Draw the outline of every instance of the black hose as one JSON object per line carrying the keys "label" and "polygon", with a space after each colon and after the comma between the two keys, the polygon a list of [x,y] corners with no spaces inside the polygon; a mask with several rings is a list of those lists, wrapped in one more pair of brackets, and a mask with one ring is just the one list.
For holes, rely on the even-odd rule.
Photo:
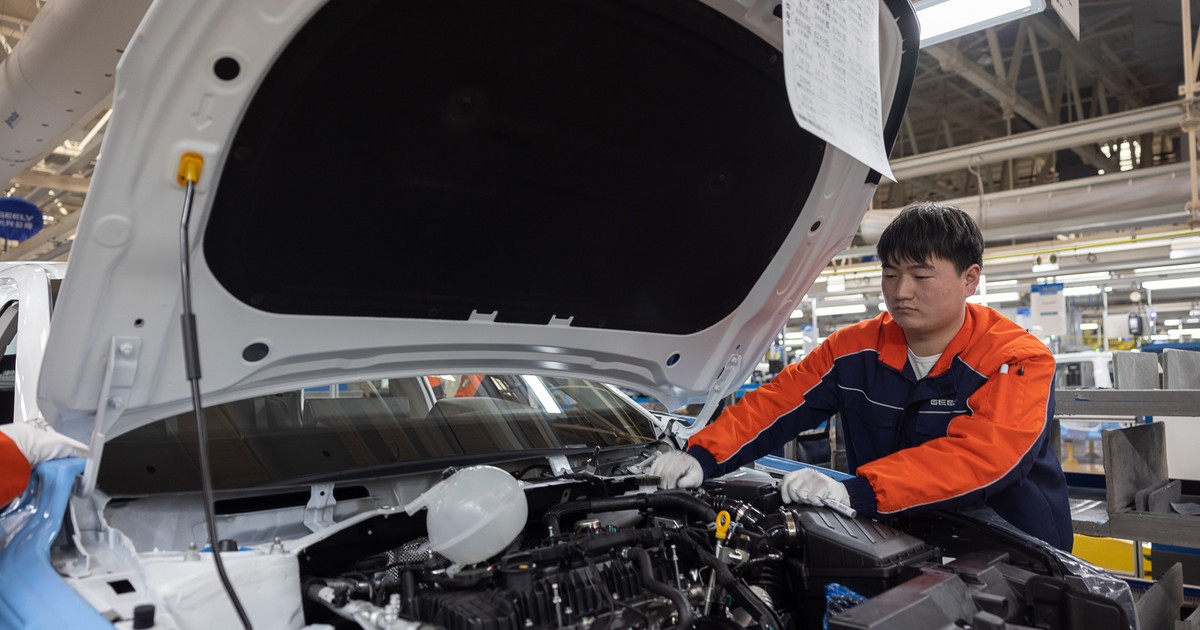
{"label": "black hose", "polygon": [[689,630],[695,622],[695,618],[685,597],[681,592],[659,581],[654,577],[648,553],[642,548],[630,548],[628,554],[635,560],[642,578],[644,586],[651,592],[667,598],[673,603],[678,612],[678,616],[676,628],[680,630]]}
{"label": "black hose", "polygon": [[750,559],[732,568],[732,571],[737,575],[743,575],[753,568],[765,565],[769,565],[781,562],[784,558],[783,554],[776,551],[768,551],[759,555],[755,555]]}
{"label": "black hose", "polygon": [[713,500],[713,507],[715,511],[725,510],[729,512],[733,521],[744,527],[755,527],[764,518],[764,514],[759,510],[748,503],[727,497],[718,497]]}
{"label": "black hose", "polygon": [[780,510],[761,519],[758,523],[763,532],[767,545],[779,551],[792,550],[799,548],[804,543],[805,535],[801,520],[796,512],[792,510]]}
{"label": "black hose", "polygon": [[734,575],[728,567],[705,548],[686,536],[680,536],[679,540],[684,541],[697,560],[710,568],[715,572],[716,580],[740,605],[754,611],[761,627],[770,630],[782,630],[782,626],[771,608],[764,602],[739,578]]}
{"label": "black hose", "polygon": [[542,518],[550,537],[561,535],[560,520],[565,515],[579,513],[613,511],[635,509],[642,511],[652,508],[660,509],[667,508],[675,508],[682,509],[708,522],[715,521],[716,513],[705,501],[686,493],[659,492],[652,494],[645,494],[617,497],[604,497],[577,501],[560,504],[547,509]]}

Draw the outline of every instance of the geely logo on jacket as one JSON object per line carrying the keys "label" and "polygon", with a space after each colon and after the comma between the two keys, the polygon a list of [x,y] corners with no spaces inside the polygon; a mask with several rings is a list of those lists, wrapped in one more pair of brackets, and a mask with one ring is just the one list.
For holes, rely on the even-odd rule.
{"label": "geely logo on jacket", "polygon": [[954,406],[956,401],[953,399],[931,399],[930,404],[934,406]]}

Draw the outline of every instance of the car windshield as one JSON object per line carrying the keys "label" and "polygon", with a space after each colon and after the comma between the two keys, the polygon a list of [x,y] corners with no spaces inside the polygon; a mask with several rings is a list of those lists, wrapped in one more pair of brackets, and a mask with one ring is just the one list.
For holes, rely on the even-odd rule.
{"label": "car windshield", "polygon": [[[344,382],[205,407],[214,487],[227,489],[281,483],[366,469],[429,470],[468,457],[502,457],[535,449],[590,448],[647,443],[656,439],[648,416],[631,401],[606,385],[576,378],[481,374],[445,374]],[[190,412],[165,418],[107,442],[97,484],[110,495],[185,491],[199,489],[199,452],[194,417]]]}

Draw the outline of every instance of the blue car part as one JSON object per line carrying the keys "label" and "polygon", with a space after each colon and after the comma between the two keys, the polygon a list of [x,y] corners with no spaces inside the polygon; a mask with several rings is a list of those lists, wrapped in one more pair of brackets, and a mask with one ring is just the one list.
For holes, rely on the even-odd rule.
{"label": "blue car part", "polygon": [[50,558],[51,545],[59,533],[76,478],[82,473],[86,462],[78,457],[45,462],[35,467],[29,486],[13,507],[0,516],[0,531],[6,532],[7,543],[0,550],[0,628],[58,629],[62,628],[111,630],[114,626],[73,590],[51,565]]}

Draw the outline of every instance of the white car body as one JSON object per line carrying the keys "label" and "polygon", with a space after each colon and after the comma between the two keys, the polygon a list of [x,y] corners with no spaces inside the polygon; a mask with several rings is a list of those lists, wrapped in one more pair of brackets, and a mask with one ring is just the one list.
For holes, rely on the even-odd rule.
{"label": "white car body", "polygon": [[[213,566],[202,496],[190,485],[148,486],[174,464],[191,465],[190,452],[131,448],[127,440],[149,430],[185,431],[192,400],[185,359],[179,236],[185,155],[201,156],[185,250],[197,329],[201,396],[213,427],[238,426],[216,418],[218,408],[326,386],[332,399],[345,383],[389,384],[431,375],[535,375],[539,380],[584,379],[646,391],[672,406],[695,396],[707,401],[696,431],[719,400],[743,383],[821,269],[852,238],[878,181],[867,166],[795,126],[782,78],[783,27],[774,1],[477,4],[327,3],[316,0],[157,0],[139,27],[118,68],[113,113],[47,339],[44,321],[20,329],[18,372],[22,419],[38,416],[91,448],[49,560],[91,612],[69,620],[74,627],[131,627],[137,605],[156,605],[155,628],[218,628],[238,623]],[[315,563],[355,563],[342,548],[385,536],[419,538],[426,526],[401,508],[440,483],[447,458],[401,462],[218,488],[217,528],[238,547],[220,554],[249,617],[259,627],[302,628],[313,604]],[[647,444],[625,444],[618,464],[602,449],[559,444],[550,452],[473,453],[464,462],[538,466],[549,473],[526,484],[527,493],[557,506],[595,500],[591,484],[634,484],[629,501],[648,501],[638,476],[658,454]],[[894,139],[916,61],[915,18],[907,2],[879,1],[880,78],[887,143]],[[329,194],[316,179],[356,158],[348,150],[373,152],[391,171],[364,184],[370,204]],[[318,602],[364,628],[416,628],[423,621],[386,609],[370,597]],[[691,608],[680,592],[637,600],[638,617],[668,626]],[[671,228],[690,227],[695,220],[696,257],[643,245],[669,243]],[[636,219],[662,230],[634,248],[614,237],[637,233]],[[612,387],[588,390],[615,408],[637,408]],[[717,601],[718,614],[773,618],[761,602],[739,613]],[[105,485],[103,471],[114,467],[133,480],[118,492]],[[662,429],[665,422],[637,409],[622,418]],[[440,403],[428,378],[416,381],[430,411]],[[19,290],[40,273],[36,267],[11,270]],[[608,603],[608,624],[631,624],[635,618]],[[640,205],[648,199],[675,223],[661,224]],[[776,517],[829,519],[822,507]],[[332,243],[339,258],[323,263],[312,249]],[[676,306],[699,292],[704,315]],[[59,599],[23,604],[53,616]],[[1034,554],[1057,567],[1065,561],[1031,543]],[[846,521],[872,538],[884,525]],[[630,509],[603,514],[613,532]],[[741,586],[730,591],[745,603],[760,599]],[[673,537],[670,526],[631,532]],[[21,307],[22,317],[45,316],[49,309]],[[575,535],[603,534],[600,520]],[[384,148],[369,132],[394,133]],[[31,492],[15,509],[29,515]],[[370,222],[337,223],[370,212]],[[661,268],[622,267],[630,259]],[[544,506],[551,535],[558,519]],[[475,270],[508,276],[462,277]]]}

